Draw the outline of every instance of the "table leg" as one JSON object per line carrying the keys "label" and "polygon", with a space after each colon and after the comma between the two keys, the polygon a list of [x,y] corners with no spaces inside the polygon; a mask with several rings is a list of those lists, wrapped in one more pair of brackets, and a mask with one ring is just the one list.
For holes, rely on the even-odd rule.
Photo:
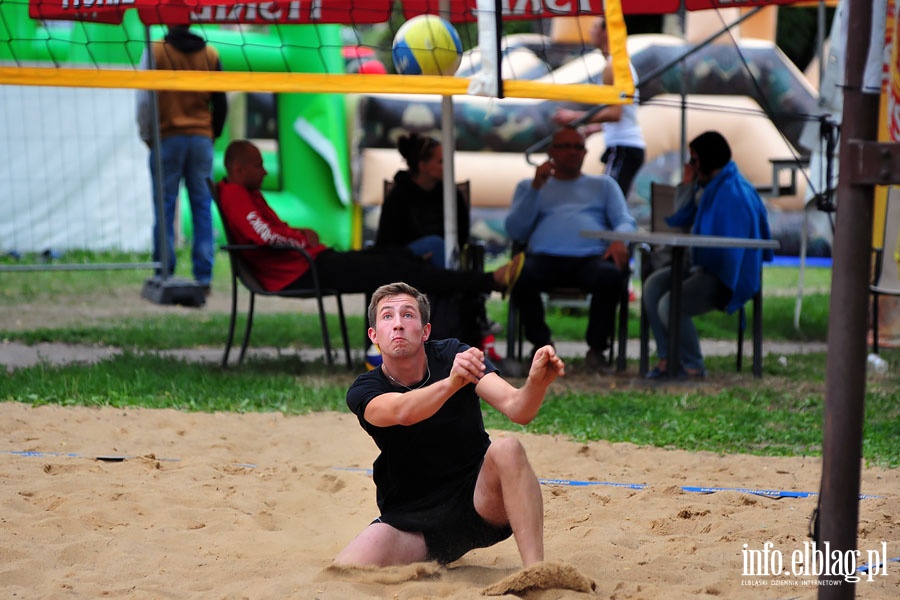
{"label": "table leg", "polygon": [[681,294],[683,277],[684,252],[686,248],[679,246],[672,246],[672,253],[671,279],[670,296],[668,338],[668,351],[667,368],[670,379],[677,377],[681,369],[679,345],[680,337]]}

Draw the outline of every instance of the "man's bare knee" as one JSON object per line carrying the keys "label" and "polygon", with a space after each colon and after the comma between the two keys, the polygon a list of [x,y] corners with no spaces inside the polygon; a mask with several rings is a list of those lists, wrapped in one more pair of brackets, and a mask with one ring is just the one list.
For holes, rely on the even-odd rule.
{"label": "man's bare knee", "polygon": [[506,438],[492,442],[488,450],[486,456],[486,461],[490,460],[495,465],[498,470],[503,471],[510,469],[517,469],[528,465],[528,459],[524,448],[518,439],[512,438]]}

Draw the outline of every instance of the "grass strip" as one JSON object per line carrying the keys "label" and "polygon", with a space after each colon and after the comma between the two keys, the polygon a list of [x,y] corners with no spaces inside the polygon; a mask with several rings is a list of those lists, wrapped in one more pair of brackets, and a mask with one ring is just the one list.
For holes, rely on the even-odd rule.
{"label": "grass strip", "polygon": [[[565,436],[582,442],[604,440],[687,450],[785,456],[820,456],[826,357],[822,354],[793,355],[786,366],[771,360],[763,380],[728,375],[725,371],[734,367],[730,357],[713,357],[723,374],[696,385],[657,387],[640,384],[617,389],[606,383],[568,385],[565,379],[553,387],[538,417],[526,427],[517,426],[485,405],[485,424],[490,428]],[[301,363],[294,357],[249,359],[242,367],[223,370],[216,365],[191,362],[150,353],[127,352],[91,366],[52,366],[45,364],[13,371],[0,381],[0,400],[36,404],[158,408],[210,412],[241,412],[274,411],[289,414],[330,411],[346,412],[345,393],[356,374],[324,366],[321,362]],[[870,380],[867,390],[863,455],[868,464],[894,468],[900,466],[900,413],[898,368],[883,377]],[[884,356],[892,365],[900,364],[900,350],[885,351]]]}

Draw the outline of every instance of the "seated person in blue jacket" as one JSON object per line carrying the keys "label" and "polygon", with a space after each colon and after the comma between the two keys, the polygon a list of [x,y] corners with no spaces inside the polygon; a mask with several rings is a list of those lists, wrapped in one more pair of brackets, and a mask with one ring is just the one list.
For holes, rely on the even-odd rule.
{"label": "seated person in blue jacket", "polygon": [[582,230],[636,231],[636,222],[629,212],[623,193],[617,182],[607,175],[588,175],[581,171],[586,154],[585,139],[580,130],[567,125],[554,134],[548,152],[549,159],[536,167],[534,178],[520,181],[517,185],[505,225],[511,240],[526,243],[526,263],[511,295],[518,307],[525,337],[537,348],[552,343],[551,332],[546,323],[541,293],[560,287],[577,288],[592,295],[586,339],[589,348],[584,362],[588,369],[601,369],[605,364],[604,352],[609,349],[615,326],[615,311],[627,282],[629,254],[625,244],[580,236]]}
{"label": "seated person in blue jacket", "polygon": [[[394,177],[394,185],[383,201],[375,242],[375,246],[381,248],[405,246],[415,254],[427,259],[437,267],[445,267],[445,247],[443,185],[443,151],[440,142],[433,137],[422,136],[414,132],[399,138],[398,149],[409,169],[398,171]],[[457,241],[460,251],[468,241],[470,225],[468,209],[461,194],[456,191],[457,215]]]}
{"label": "seated person in blue jacket", "polygon": [[517,424],[527,424],[537,416],[550,384],[565,372],[565,364],[548,345],[536,351],[524,384],[516,388],[502,378],[486,354],[455,339],[431,340],[430,306],[426,295],[402,282],[380,286],[373,294],[367,310],[369,339],[381,348],[382,366],[359,376],[346,392],[347,405],[380,450],[373,469],[379,515],[336,556],[335,565],[380,567],[426,561],[452,563],[474,548],[489,547],[513,535],[525,568],[544,561],[542,496],[539,483],[520,441],[511,435],[492,441],[484,428],[482,401]]}
{"label": "seated person in blue jacket", "polygon": [[[672,227],[690,227],[693,234],[755,239],[771,239],[766,209],[755,188],[741,174],[732,159],[731,149],[722,135],[715,131],[707,131],[689,142],[690,158],[684,169],[684,181],[679,187],[679,209],[665,221]],[[682,371],[674,371],[680,375],[703,377],[706,372],[699,341],[692,317],[716,310],[723,310],[730,314],[736,311],[759,290],[763,260],[772,261],[772,250],[737,248],[693,248],[691,252],[691,268],[687,268],[682,290],[679,350],[682,362]],[[671,267],[664,267],[651,274],[643,286],[643,301],[656,344],[659,363],[647,374],[648,379],[668,376],[671,366],[667,361],[669,301],[671,281]]]}

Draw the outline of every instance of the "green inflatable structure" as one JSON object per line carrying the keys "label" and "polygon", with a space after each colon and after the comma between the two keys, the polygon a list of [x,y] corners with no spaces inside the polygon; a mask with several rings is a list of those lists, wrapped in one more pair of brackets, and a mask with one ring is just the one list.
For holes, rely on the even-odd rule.
{"label": "green inflatable structure", "polygon": [[[342,250],[353,245],[353,210],[350,193],[349,152],[345,100],[341,94],[282,93],[266,95],[274,107],[272,135],[259,143],[268,173],[262,189],[275,211],[289,224],[316,229],[324,243]],[[7,64],[62,66],[104,65],[136,68],[145,49],[145,28],[136,11],[127,11],[121,24],[73,22],[42,22],[29,19],[26,3],[0,4],[0,39],[0,60]],[[344,64],[341,52],[340,25],[297,25],[269,28],[265,32],[248,29],[243,31],[203,24],[194,29],[218,49],[225,71],[284,72],[343,72]],[[217,181],[225,175],[221,156],[235,134],[247,129],[243,123],[237,126],[230,114],[224,133],[215,144],[214,176]],[[182,231],[190,237],[189,207],[185,198],[182,204]],[[228,95],[232,106],[246,104],[246,93]],[[159,39],[167,33],[164,27],[154,26],[150,28],[150,39]],[[147,190],[148,202],[152,191]]]}

